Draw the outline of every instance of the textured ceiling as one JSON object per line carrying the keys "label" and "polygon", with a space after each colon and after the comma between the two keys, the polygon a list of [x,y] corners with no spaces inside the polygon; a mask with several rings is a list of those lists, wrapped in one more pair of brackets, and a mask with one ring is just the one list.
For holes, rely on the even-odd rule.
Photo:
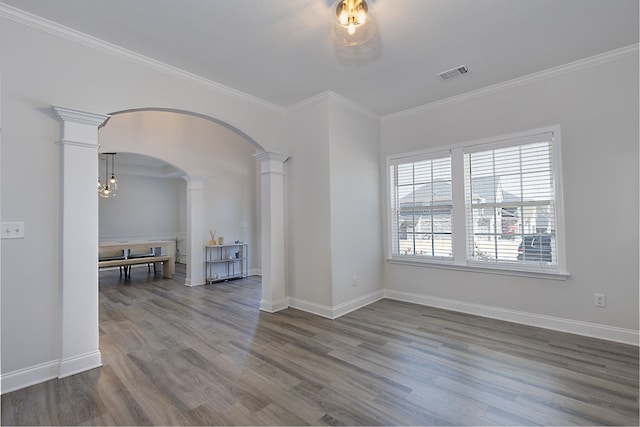
{"label": "textured ceiling", "polygon": [[[7,4],[283,107],[287,107],[329,89],[379,115],[389,114],[495,84],[622,47],[638,43],[638,0],[375,0],[378,31],[372,42],[356,48],[338,47],[328,38],[328,0],[3,0]],[[442,83],[435,74],[463,64],[468,65],[470,73],[458,79]]]}

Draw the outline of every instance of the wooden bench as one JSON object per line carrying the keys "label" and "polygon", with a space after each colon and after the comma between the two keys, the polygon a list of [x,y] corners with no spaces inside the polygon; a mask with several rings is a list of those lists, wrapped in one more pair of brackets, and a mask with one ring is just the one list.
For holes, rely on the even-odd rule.
{"label": "wooden bench", "polygon": [[[128,267],[133,265],[153,263],[155,264],[162,263],[163,269],[163,277],[167,278],[171,278],[173,274],[172,264],[173,266],[173,258],[169,256],[156,256],[152,257],[144,257],[124,259],[119,259],[99,261],[98,264],[98,268],[116,267]],[[127,269],[125,269],[125,276]]]}

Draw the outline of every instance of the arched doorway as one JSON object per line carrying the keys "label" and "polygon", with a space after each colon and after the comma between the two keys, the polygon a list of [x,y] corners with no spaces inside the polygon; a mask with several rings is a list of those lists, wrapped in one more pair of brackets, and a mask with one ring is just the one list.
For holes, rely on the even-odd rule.
{"label": "arched doorway", "polygon": [[[62,236],[61,355],[59,378],[102,365],[98,345],[97,276],[97,250],[98,240],[96,178],[97,174],[98,132],[112,116],[53,106],[63,122],[61,143],[62,149],[62,215],[63,219]],[[259,202],[260,222],[262,293],[261,310],[272,312],[288,307],[284,279],[284,163],[289,156],[277,153],[260,152],[259,145],[249,139],[243,140],[254,145],[260,168]],[[158,145],[145,138],[142,153],[169,160],[178,167],[190,173],[188,177],[188,193],[197,200],[191,200],[191,207],[195,206],[202,198],[208,170],[205,156],[195,156],[192,163],[179,154],[185,147],[179,144]],[[121,137],[104,149],[115,153],[120,147],[125,151],[141,152],[131,149],[131,141]],[[187,231],[190,236],[204,235],[199,209],[194,209],[192,220],[195,229]],[[190,246],[193,260],[203,247],[192,238]],[[196,114],[171,110],[175,114],[182,114],[219,123],[215,120]],[[217,126],[235,135],[246,138],[245,134],[228,126]],[[193,135],[192,128],[187,130],[187,134]],[[194,147],[197,153],[203,147]],[[152,112],[162,109],[147,109]]]}
{"label": "arched doorway", "polygon": [[258,197],[259,187],[254,156],[259,150],[255,143],[248,142],[245,136],[218,122],[201,116],[179,111],[155,109],[133,110],[112,114],[108,122],[99,132],[100,151],[135,153],[156,158],[171,164],[184,172],[183,177],[186,182],[186,243],[183,247],[188,259],[185,285],[194,286],[203,284],[205,279],[202,262],[203,258],[203,243],[209,240],[209,232],[215,230],[219,236],[224,236],[228,242],[240,240],[248,244],[254,273],[259,270],[260,245]]}

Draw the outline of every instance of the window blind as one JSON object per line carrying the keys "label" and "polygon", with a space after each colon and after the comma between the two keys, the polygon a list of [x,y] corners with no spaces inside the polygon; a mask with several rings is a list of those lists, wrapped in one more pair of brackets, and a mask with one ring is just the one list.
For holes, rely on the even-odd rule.
{"label": "window blind", "polygon": [[465,151],[465,198],[467,241],[467,259],[471,262],[536,264],[547,266],[557,265],[557,253],[554,178],[552,144],[552,133],[531,137],[526,141],[512,141],[507,144],[497,144],[496,148],[488,149],[473,148]]}
{"label": "window blind", "polygon": [[451,218],[453,205],[452,194],[451,157],[447,154],[442,157],[421,159],[414,161],[396,161],[390,165],[391,201],[391,241],[392,255],[415,257],[452,258]]}

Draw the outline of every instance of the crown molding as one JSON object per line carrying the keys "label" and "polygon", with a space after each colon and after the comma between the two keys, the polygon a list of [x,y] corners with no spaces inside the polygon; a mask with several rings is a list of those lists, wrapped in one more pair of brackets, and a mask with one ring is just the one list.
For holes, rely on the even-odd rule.
{"label": "crown molding", "polygon": [[348,99],[341,95],[340,95],[333,91],[327,90],[310,97],[291,105],[284,110],[288,113],[296,109],[327,99],[332,99],[344,105],[359,111],[363,114],[368,116],[373,119],[380,120],[381,116]]}
{"label": "crown molding", "polygon": [[289,113],[294,110],[319,102],[328,98],[332,92],[330,91],[324,91],[319,93],[308,98],[304,99],[289,106],[285,108],[285,113]]}
{"label": "crown molding", "polygon": [[440,100],[427,104],[393,113],[383,116],[380,121],[385,121],[404,117],[437,109],[444,106],[513,88],[544,80],[578,70],[601,64],[632,54],[637,54],[639,50],[640,44],[637,43],[632,45],[620,48],[607,52],[572,62],[493,85],[483,88]]}
{"label": "crown molding", "polygon": [[381,116],[346,98],[330,90],[327,90],[310,97],[291,105],[284,110],[288,113],[296,109],[327,99],[336,101],[346,106],[358,111],[367,116],[375,120],[380,120]]}
{"label": "crown molding", "polygon": [[330,98],[350,108],[357,110],[363,114],[368,116],[373,119],[380,120],[381,116],[371,111],[343,96],[332,91],[328,91]]}
{"label": "crown molding", "polygon": [[47,33],[111,55],[174,77],[213,89],[218,90],[243,99],[248,102],[279,112],[287,111],[284,107],[275,104],[189,72],[135,52],[46,19],[0,2],[0,18],[5,18]]}

